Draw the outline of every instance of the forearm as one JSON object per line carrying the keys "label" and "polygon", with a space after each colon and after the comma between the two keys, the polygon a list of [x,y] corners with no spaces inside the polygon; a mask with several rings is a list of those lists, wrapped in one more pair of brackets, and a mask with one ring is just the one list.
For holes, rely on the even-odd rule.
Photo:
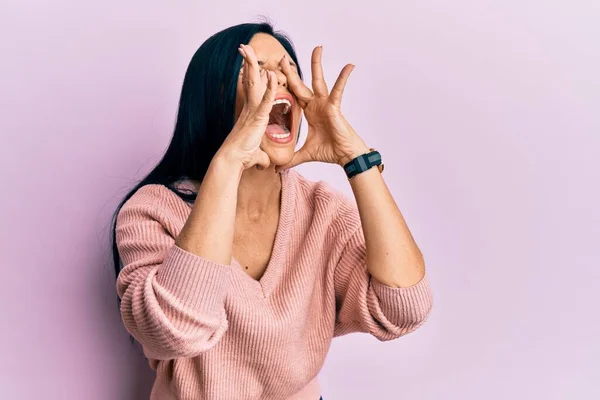
{"label": "forearm", "polygon": [[365,238],[367,252],[367,266],[370,274],[382,283],[392,287],[409,287],[419,282],[423,277],[425,272],[423,257],[410,232],[408,227],[381,174],[376,167],[355,176],[350,182],[357,203]]}
{"label": "forearm", "polygon": [[217,263],[229,265],[231,261],[237,200],[237,195],[242,169],[236,163],[230,162],[223,156],[218,153],[213,159],[199,189],[198,194],[189,217],[176,241],[176,245],[187,251]]}

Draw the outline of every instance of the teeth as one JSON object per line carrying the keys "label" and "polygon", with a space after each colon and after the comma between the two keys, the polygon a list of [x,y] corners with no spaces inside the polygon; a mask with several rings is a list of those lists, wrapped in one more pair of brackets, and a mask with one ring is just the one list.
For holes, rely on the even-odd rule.
{"label": "teeth", "polygon": [[273,138],[280,139],[285,139],[289,137],[290,135],[290,131],[286,128],[284,126],[285,133],[281,134],[270,134]]}
{"label": "teeth", "polygon": [[289,106],[291,106],[291,104],[289,100],[285,99],[278,99],[276,100],[275,100],[273,104],[285,104]]}
{"label": "teeth", "polygon": [[281,104],[285,104],[286,106],[284,109],[283,114],[287,114],[289,111],[291,107],[291,103],[289,100],[285,99],[278,99],[273,102],[273,105]]}

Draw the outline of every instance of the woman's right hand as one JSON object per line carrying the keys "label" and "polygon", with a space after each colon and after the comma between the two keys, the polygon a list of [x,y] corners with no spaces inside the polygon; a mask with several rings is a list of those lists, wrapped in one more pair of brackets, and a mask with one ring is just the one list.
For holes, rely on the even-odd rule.
{"label": "woman's right hand", "polygon": [[267,169],[270,165],[270,160],[268,156],[260,147],[262,139],[269,121],[269,115],[272,109],[276,94],[277,86],[277,78],[275,73],[260,68],[255,54],[251,46],[242,44],[238,50],[244,59],[242,78],[242,82],[244,94],[244,105],[239,117],[230,133],[219,150],[218,154],[226,155],[227,159],[240,164],[243,171],[256,165]]}

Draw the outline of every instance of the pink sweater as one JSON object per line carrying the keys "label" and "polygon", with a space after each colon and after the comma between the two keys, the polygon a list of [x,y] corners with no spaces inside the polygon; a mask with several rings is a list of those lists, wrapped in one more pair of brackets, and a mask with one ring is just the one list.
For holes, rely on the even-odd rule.
{"label": "pink sweater", "polygon": [[121,313],[126,328],[141,344],[156,374],[151,399],[163,400],[170,399],[319,400],[320,392],[317,376],[324,362],[333,337],[355,332],[369,333],[382,341],[395,339],[414,330],[424,322],[432,306],[430,290],[426,279],[409,288],[391,288],[369,276],[365,262],[365,242],[355,202],[323,183],[310,182],[294,171],[282,172],[282,195],[280,219],[271,259],[262,278],[255,281],[234,259],[230,265],[222,265],[185,251],[174,245],[192,207],[162,185],[145,185],[124,205],[117,219],[117,242],[124,267],[117,280],[117,291],[122,300]]}

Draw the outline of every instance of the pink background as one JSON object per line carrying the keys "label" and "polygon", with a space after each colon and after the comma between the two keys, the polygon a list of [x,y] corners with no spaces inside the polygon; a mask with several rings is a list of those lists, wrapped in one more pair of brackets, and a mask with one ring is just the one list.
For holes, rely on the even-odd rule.
{"label": "pink background", "polygon": [[[156,162],[170,139],[181,82],[189,59],[200,43],[217,30],[266,14],[293,37],[306,72],[312,47],[324,44],[326,76],[331,83],[346,61],[357,64],[346,91],[344,113],[367,142],[383,152],[388,182],[425,255],[437,301],[429,322],[413,335],[385,344],[363,334],[336,339],[321,375],[325,399],[469,399],[600,399],[600,287],[600,212],[600,3],[596,0],[538,0],[370,1],[351,6],[348,1],[275,2],[271,1],[2,1],[0,5],[0,184],[1,261],[0,399],[146,399],[152,376],[138,350],[131,345],[116,308],[114,282],[108,262],[108,220],[119,198]],[[311,179],[325,179],[350,194],[349,187],[338,167],[310,164],[299,169]]]}

